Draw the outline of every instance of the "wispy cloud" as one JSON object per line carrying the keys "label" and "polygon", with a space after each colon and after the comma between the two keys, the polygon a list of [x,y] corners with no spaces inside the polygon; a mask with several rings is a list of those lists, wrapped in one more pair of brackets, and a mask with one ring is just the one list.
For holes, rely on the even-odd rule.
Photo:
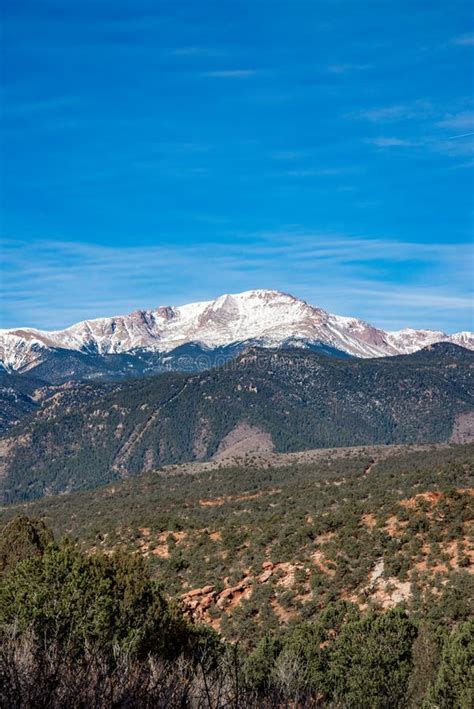
{"label": "wispy cloud", "polygon": [[346,115],[349,118],[355,118],[365,120],[376,123],[381,122],[394,121],[406,117],[408,109],[405,106],[399,105],[391,106],[371,109],[362,109]]}
{"label": "wispy cloud", "polygon": [[372,144],[376,146],[381,148],[402,147],[411,147],[417,144],[412,141],[405,139],[393,137],[378,137],[374,138],[367,139],[366,143]]}
{"label": "wispy cloud", "polygon": [[474,129],[474,111],[465,111],[455,114],[449,114],[440,121],[438,121],[436,125],[441,128],[447,128],[455,130],[457,129],[462,130]]}
{"label": "wispy cloud", "polygon": [[[425,152],[427,154],[435,154],[442,155],[453,158],[474,155],[474,140],[472,140],[473,133],[456,136],[450,136],[444,139],[433,136],[426,136],[411,140],[395,137],[389,137],[369,138],[365,139],[365,143],[379,148],[408,149],[412,149]],[[466,163],[462,167],[467,167],[471,165]],[[459,138],[464,140],[454,140]]]}
{"label": "wispy cloud", "polygon": [[[347,117],[368,121],[375,124],[398,123],[411,120],[411,124],[399,126],[405,135],[393,135],[369,136],[363,142],[382,149],[405,149],[410,148],[428,153],[444,155],[448,157],[469,156],[473,154],[473,141],[469,140],[474,133],[474,111],[466,110],[444,114],[427,102],[418,101],[410,104],[362,110],[348,115]],[[453,131],[463,131],[456,134],[446,136],[446,130]]]}
{"label": "wispy cloud", "polygon": [[474,34],[470,33],[472,34],[466,34],[459,36],[456,37],[452,39],[452,44],[464,46],[473,46],[474,44]]}
{"label": "wispy cloud", "polygon": [[201,72],[200,76],[204,77],[215,78],[245,78],[254,76],[258,73],[256,70],[244,69],[234,69],[232,70],[216,70]]}
{"label": "wispy cloud", "polygon": [[221,56],[223,55],[223,51],[215,48],[202,46],[184,46],[182,47],[178,47],[170,51],[170,54],[177,57],[202,57]]}
{"label": "wispy cloud", "polygon": [[346,63],[342,63],[340,64],[333,64],[328,67],[328,72],[331,74],[344,74],[349,72],[362,71],[372,68],[370,64]]}
{"label": "wispy cloud", "polygon": [[354,174],[360,171],[357,167],[327,167],[325,168],[312,168],[290,169],[285,174],[291,177],[301,178],[320,177],[335,177],[343,175]]}
{"label": "wispy cloud", "polygon": [[453,158],[474,155],[474,140],[470,137],[466,135],[462,140],[455,140],[454,138],[462,136],[451,136],[444,140],[440,139],[433,139],[426,142],[426,146],[430,151],[448,156]]}
{"label": "wispy cloud", "polygon": [[310,155],[309,151],[301,150],[278,150],[271,153],[270,157],[275,160],[288,161],[292,161],[297,160],[308,157]]}
{"label": "wispy cloud", "polygon": [[421,118],[428,117],[433,114],[433,108],[429,102],[419,100],[409,104],[399,104],[365,109],[360,109],[347,114],[345,117],[351,119],[365,120],[374,123],[385,123],[414,118]]}
{"label": "wispy cloud", "polygon": [[464,138],[469,137],[474,135],[474,132],[470,132],[466,133],[457,135],[450,136],[449,135],[448,140],[452,140]]}
{"label": "wispy cloud", "polygon": [[[1,297],[5,326],[33,325],[48,328],[63,327],[77,320],[128,312],[137,308],[150,308],[163,303],[177,304],[214,297],[224,292],[235,292],[258,287],[277,288],[293,293],[334,312],[356,315],[384,327],[394,316],[402,319],[404,324],[449,329],[467,329],[471,303],[471,285],[472,245],[403,242],[395,239],[372,239],[333,233],[311,233],[293,229],[286,232],[262,232],[232,235],[225,241],[201,243],[197,245],[114,247],[88,243],[52,241],[28,244],[13,240],[4,240]],[[398,278],[402,264],[409,266],[404,282]],[[58,303],[58,289],[62,295]]]}

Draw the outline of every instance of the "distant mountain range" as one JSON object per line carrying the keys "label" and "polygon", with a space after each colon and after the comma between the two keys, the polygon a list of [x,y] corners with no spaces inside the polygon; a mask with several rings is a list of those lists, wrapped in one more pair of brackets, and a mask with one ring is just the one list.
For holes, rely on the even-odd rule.
{"label": "distant mountain range", "polygon": [[334,315],[285,293],[271,290],[253,290],[233,295],[223,295],[215,300],[179,306],[164,306],[151,310],[138,310],[129,315],[83,321],[64,330],[44,331],[31,328],[0,330],[0,368],[8,372],[27,373],[47,382],[58,383],[76,379],[116,379],[157,373],[168,370],[203,370],[228,360],[247,347],[255,345],[266,348],[299,347],[336,355],[369,358],[411,353],[436,342],[450,342],[474,350],[474,332],[464,332],[448,335],[442,332],[407,328],[397,331],[384,331],[356,318]]}
{"label": "distant mountain range", "polygon": [[285,452],[314,448],[378,444],[473,440],[474,432],[474,353],[451,343],[438,343],[413,354],[371,359],[333,357],[299,348],[289,349],[248,348],[224,366],[193,374],[167,373],[162,376],[122,382],[73,382],[36,390],[32,406],[36,408],[0,439],[0,480],[4,502],[13,502],[71,490],[95,487],[121,477],[155,469],[161,465],[269,450]]}

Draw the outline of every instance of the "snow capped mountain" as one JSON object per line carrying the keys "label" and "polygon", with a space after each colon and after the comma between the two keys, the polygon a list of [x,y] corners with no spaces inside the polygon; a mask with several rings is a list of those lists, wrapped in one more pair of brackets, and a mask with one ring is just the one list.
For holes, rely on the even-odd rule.
{"label": "snow capped mountain", "polygon": [[437,342],[448,340],[453,341],[454,335],[449,337],[444,333],[440,331],[422,330],[418,330],[411,328],[404,328],[403,330],[388,332],[386,337],[387,341],[401,353],[406,354],[413,352],[423,347],[428,346]]}
{"label": "snow capped mountain", "polygon": [[474,350],[474,333],[462,332],[449,336],[442,332],[407,328],[399,331],[389,332],[374,327],[356,318],[333,315],[288,294],[271,290],[253,290],[237,294],[223,295],[215,300],[174,307],[164,306],[151,310],[133,312],[129,315],[83,321],[61,331],[43,331],[30,328],[0,330],[0,361],[8,371],[28,371],[35,368],[53,349],[99,356],[143,352],[169,353],[179,347],[195,343],[208,350],[256,342],[265,347],[277,347],[288,343],[304,346],[323,344],[354,356],[366,358],[410,353],[436,342],[448,341]]}

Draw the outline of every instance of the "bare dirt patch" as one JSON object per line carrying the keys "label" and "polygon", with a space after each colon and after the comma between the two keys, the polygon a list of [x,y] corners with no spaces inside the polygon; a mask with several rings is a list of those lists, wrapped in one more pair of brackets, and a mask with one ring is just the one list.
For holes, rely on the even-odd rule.
{"label": "bare dirt patch", "polygon": [[376,516],[371,513],[367,513],[369,514],[364,514],[361,519],[362,523],[367,527],[370,529],[372,529],[376,526],[377,520]]}
{"label": "bare dirt patch", "polygon": [[468,412],[466,413],[458,414],[455,418],[450,439],[451,442],[456,443],[469,443],[474,441],[474,412]]}
{"label": "bare dirt patch", "polygon": [[400,520],[394,515],[387,518],[384,529],[391,537],[401,537],[403,533],[404,528],[408,525],[408,520]]}
{"label": "bare dirt patch", "polygon": [[208,419],[201,419],[199,423],[199,427],[194,436],[193,445],[193,453],[197,461],[198,460],[204,460],[207,456],[210,432],[210,427]]}
{"label": "bare dirt patch", "polygon": [[262,430],[245,422],[242,422],[225,436],[221,442],[215,455],[214,459],[218,461],[235,457],[240,457],[255,453],[271,453],[274,449],[273,441],[269,433]]}
{"label": "bare dirt patch", "polygon": [[273,495],[282,493],[280,489],[273,490],[266,490],[254,493],[214,498],[200,499],[199,504],[204,507],[211,507],[220,506],[224,504],[229,503],[251,500],[266,496]]}
{"label": "bare dirt patch", "polygon": [[435,492],[431,491],[431,492],[420,493],[413,497],[400,501],[400,505],[401,505],[407,509],[412,510],[418,508],[423,501],[429,503],[432,507],[436,506],[443,497],[443,493],[439,492]]}
{"label": "bare dirt patch", "polygon": [[325,557],[322,551],[318,550],[312,554],[312,560],[315,566],[323,573],[329,576],[334,577],[336,573],[335,569],[328,567],[328,561]]}

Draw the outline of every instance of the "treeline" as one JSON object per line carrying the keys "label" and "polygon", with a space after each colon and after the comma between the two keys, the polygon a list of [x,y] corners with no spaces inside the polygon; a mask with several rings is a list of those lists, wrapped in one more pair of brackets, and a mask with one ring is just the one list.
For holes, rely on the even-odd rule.
{"label": "treeline", "polygon": [[154,579],[146,563],[139,555],[120,550],[111,554],[82,552],[68,539],[55,543],[49,530],[40,521],[21,517],[11,520],[3,530],[0,546],[0,610],[1,632],[0,677],[2,707],[249,707],[407,707],[471,709],[474,699],[474,624],[472,619],[445,616],[435,624],[427,618],[410,616],[401,610],[361,613],[355,605],[341,601],[329,604],[308,622],[299,622],[252,645],[251,637],[244,647],[222,641],[212,629],[185,621],[180,608]]}

